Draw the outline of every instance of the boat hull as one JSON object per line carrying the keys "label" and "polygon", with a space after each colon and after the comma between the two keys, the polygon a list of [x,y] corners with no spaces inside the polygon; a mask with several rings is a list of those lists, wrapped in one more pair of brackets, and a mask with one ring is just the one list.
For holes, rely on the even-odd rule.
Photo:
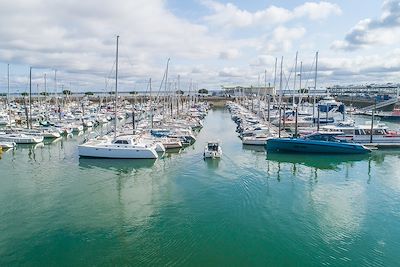
{"label": "boat hull", "polygon": [[343,143],[338,142],[318,141],[309,141],[302,139],[297,139],[283,138],[281,139],[272,139],[268,140],[266,145],[267,151],[282,152],[312,153],[340,154],[365,154],[370,152],[370,150],[361,145],[357,144]]}
{"label": "boat hull", "polygon": [[132,159],[158,159],[158,154],[154,149],[150,148],[137,148],[133,149],[115,148],[99,147],[80,145],[78,148],[79,157],[105,158],[109,158]]}
{"label": "boat hull", "polygon": [[264,146],[266,143],[268,139],[266,137],[265,139],[263,138],[261,139],[244,137],[242,140],[242,144],[245,145],[251,145]]}

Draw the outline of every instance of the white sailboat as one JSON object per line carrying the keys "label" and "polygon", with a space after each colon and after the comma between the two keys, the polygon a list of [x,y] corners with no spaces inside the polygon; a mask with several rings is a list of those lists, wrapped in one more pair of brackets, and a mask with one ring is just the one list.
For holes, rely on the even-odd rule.
{"label": "white sailboat", "polygon": [[[155,159],[159,157],[156,151],[156,145],[141,142],[140,139],[136,139],[132,136],[117,136],[117,119],[114,119],[114,138],[104,137],[90,140],[78,146],[78,152],[79,156],[83,157],[106,158],[140,159]],[[118,92],[117,88],[118,84],[118,46],[119,36],[117,36],[116,51],[116,65],[115,88],[115,118],[117,118],[117,111]]]}
{"label": "white sailboat", "polygon": [[4,133],[0,133],[0,141],[3,142],[13,142],[17,144],[34,144],[43,142],[44,138],[43,136],[29,135],[22,133],[12,133],[8,134]]}

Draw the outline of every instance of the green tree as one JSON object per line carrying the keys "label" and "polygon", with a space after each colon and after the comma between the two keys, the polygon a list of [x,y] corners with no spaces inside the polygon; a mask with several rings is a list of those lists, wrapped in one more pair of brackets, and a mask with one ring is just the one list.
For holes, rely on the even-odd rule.
{"label": "green tree", "polygon": [[208,94],[208,90],[206,89],[201,89],[197,91],[199,92],[197,93],[202,94]]}
{"label": "green tree", "polygon": [[27,92],[23,92],[22,91],[21,96],[24,96],[25,97],[29,95]]}
{"label": "green tree", "polygon": [[87,92],[85,92],[86,97],[87,96],[91,96],[95,94],[94,93],[89,91]]}
{"label": "green tree", "polygon": [[62,94],[66,95],[70,95],[73,93],[69,90],[64,90],[63,89]]}
{"label": "green tree", "polygon": [[130,91],[129,94],[133,95],[137,95],[139,93],[135,91]]}
{"label": "green tree", "polygon": [[185,92],[181,90],[177,90],[176,93],[176,94],[183,95],[184,93]]}

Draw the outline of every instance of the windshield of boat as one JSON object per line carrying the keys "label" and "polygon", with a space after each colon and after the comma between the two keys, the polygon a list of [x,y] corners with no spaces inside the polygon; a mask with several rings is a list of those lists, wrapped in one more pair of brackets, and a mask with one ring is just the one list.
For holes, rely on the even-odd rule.
{"label": "windshield of boat", "polygon": [[218,151],[218,144],[216,143],[209,143],[208,146],[208,150],[211,151]]}
{"label": "windshield of boat", "polygon": [[341,142],[341,140],[336,139],[336,135],[326,134],[310,134],[312,135],[305,136],[305,139],[311,140],[322,141]]}

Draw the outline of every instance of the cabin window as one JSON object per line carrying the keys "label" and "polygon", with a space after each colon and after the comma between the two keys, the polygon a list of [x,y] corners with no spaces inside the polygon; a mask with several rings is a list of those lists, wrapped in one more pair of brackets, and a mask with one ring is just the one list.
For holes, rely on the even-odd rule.
{"label": "cabin window", "polygon": [[355,135],[361,135],[361,131],[357,129],[355,131]]}
{"label": "cabin window", "polygon": [[128,141],[126,140],[117,140],[113,143],[118,144],[128,144]]}

